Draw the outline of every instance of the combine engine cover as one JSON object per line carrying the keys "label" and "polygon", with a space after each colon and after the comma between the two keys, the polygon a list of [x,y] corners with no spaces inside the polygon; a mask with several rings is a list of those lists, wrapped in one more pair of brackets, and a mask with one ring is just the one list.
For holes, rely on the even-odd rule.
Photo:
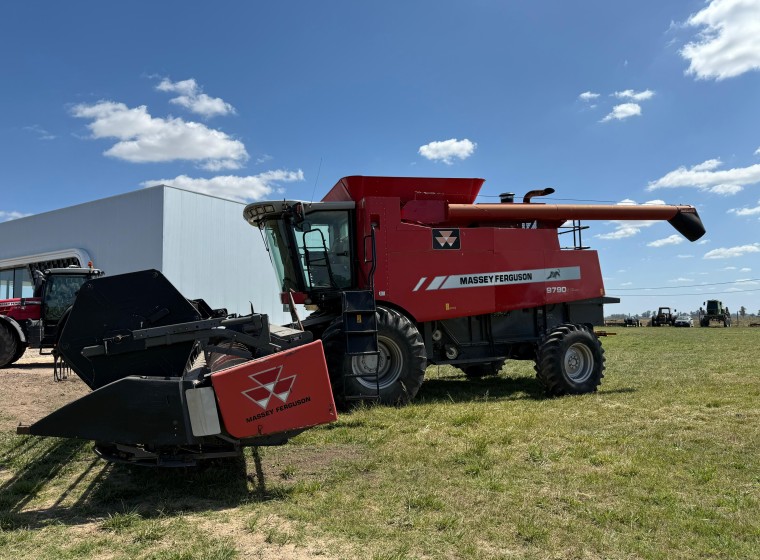
{"label": "combine engine cover", "polygon": [[188,301],[158,271],[150,270],[87,281],[81,289],[60,339],[60,351],[73,370],[94,391],[29,426],[19,426],[18,433],[95,440],[97,453],[108,460],[153,466],[189,466],[199,460],[240,455],[243,446],[282,444],[305,429],[337,419],[321,341],[312,342],[310,333],[268,324],[266,315],[228,316],[225,310],[212,310],[202,300]]}

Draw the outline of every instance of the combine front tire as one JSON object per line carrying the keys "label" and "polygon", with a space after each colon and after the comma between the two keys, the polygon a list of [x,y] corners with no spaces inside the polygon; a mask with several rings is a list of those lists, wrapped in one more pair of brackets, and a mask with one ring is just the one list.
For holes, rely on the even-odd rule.
{"label": "combine front tire", "polygon": [[0,367],[5,367],[20,358],[19,349],[20,344],[10,327],[2,322],[0,322]]}
{"label": "combine front tire", "polygon": [[539,347],[535,368],[538,379],[549,395],[554,396],[569,394],[582,394],[596,391],[601,381],[605,367],[604,351],[598,338],[587,327],[580,325],[567,324],[556,327],[544,340]]}
{"label": "combine front tire", "polygon": [[379,306],[376,311],[379,358],[372,355],[346,355],[345,334],[342,328],[342,323],[337,323],[326,331],[323,338],[326,358],[336,399],[344,404],[352,397],[364,398],[370,400],[377,396],[379,388],[379,403],[386,405],[406,404],[414,398],[423,382],[427,361],[423,339],[415,326],[405,315]]}

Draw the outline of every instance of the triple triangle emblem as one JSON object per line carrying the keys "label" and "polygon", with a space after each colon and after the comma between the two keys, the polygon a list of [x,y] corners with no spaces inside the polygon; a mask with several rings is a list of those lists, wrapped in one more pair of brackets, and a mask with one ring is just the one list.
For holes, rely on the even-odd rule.
{"label": "triple triangle emblem", "polygon": [[276,398],[283,403],[286,403],[297,375],[282,377],[282,373],[283,366],[277,366],[248,376],[255,385],[255,386],[241,393],[266,411],[272,397]]}

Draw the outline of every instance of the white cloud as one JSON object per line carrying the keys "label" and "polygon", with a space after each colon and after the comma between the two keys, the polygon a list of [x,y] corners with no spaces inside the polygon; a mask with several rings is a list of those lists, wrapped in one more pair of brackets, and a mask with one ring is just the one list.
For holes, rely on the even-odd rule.
{"label": "white cloud", "polygon": [[607,122],[613,120],[623,120],[630,117],[641,115],[641,107],[635,103],[624,103],[613,107],[612,111],[599,122]]}
{"label": "white cloud", "polygon": [[587,92],[584,92],[579,95],[579,99],[583,101],[590,101],[600,97],[600,94],[589,91],[585,91]]}
{"label": "white cloud", "polygon": [[0,222],[3,222],[25,217],[32,214],[27,214],[15,211],[0,211]]}
{"label": "white cloud", "polygon": [[108,101],[101,101],[92,105],[83,104],[77,105],[72,109],[73,116],[92,120],[88,126],[94,138],[115,138],[120,141],[105,151],[104,155],[136,163],[182,160],[197,161],[205,170],[238,169],[249,159],[243,143],[218,130],[211,129],[200,123],[188,122],[178,118],[153,118],[144,106],[129,108],[125,104]]}
{"label": "white cloud", "polygon": [[676,245],[681,243],[685,240],[683,237],[677,234],[674,234],[665,238],[653,241],[647,244],[647,246],[652,247],[659,247],[671,245]]}
{"label": "white cloud", "polygon": [[760,155],[760,148],[759,148],[753,153],[756,155]]}
{"label": "white cloud", "polygon": [[744,187],[737,185],[725,184],[721,184],[710,188],[709,192],[720,195],[724,196],[728,196],[736,194],[742,191]]}
{"label": "white cloud", "polygon": [[598,239],[613,240],[621,239],[631,237],[637,234],[641,231],[640,228],[628,225],[619,225],[615,231],[608,233],[595,235]]}
{"label": "white cloud", "polygon": [[728,271],[737,270],[737,267],[733,266],[728,266],[721,269],[723,271]]}
{"label": "white cloud", "polygon": [[678,254],[676,258],[685,259],[693,258],[694,256],[695,255],[687,254]]}
{"label": "white cloud", "polygon": [[422,146],[418,149],[418,153],[427,159],[434,161],[440,161],[451,166],[453,157],[463,160],[471,156],[478,145],[468,139],[459,140],[453,139],[443,141],[434,141]]}
{"label": "white cloud", "polygon": [[37,124],[33,124],[33,125],[22,127],[27,131],[31,132],[37,135],[39,139],[44,140],[52,140],[56,138],[56,136],[46,130]]}
{"label": "white cloud", "polygon": [[636,92],[631,89],[618,92],[614,92],[614,96],[620,99],[630,99],[634,101],[642,101],[647,100],[654,96],[655,92],[647,89],[640,92]]}
{"label": "white cloud", "polygon": [[695,41],[686,44],[679,54],[690,62],[686,73],[694,75],[699,79],[714,79],[719,80],[737,76],[749,71],[760,69],[760,0],[712,0],[707,7],[689,17],[686,24],[700,29]]}
{"label": "white cloud", "polygon": [[759,205],[753,208],[737,208],[728,210],[728,213],[733,213],[739,216],[751,216],[760,215],[760,200]]}
{"label": "white cloud", "polygon": [[[605,234],[598,234],[594,236],[599,239],[612,240],[621,239],[633,236],[641,232],[641,228],[649,227],[660,222],[659,220],[614,220],[607,223],[615,224],[615,230]],[[630,199],[624,199],[617,204],[620,205],[636,205],[637,203]],[[661,205],[665,202],[661,200],[652,200],[644,203],[644,205]]]}
{"label": "white cloud", "polygon": [[751,244],[726,248],[720,248],[709,251],[704,255],[703,259],[721,259],[739,257],[749,253],[756,253],[760,252],[760,242]]}
{"label": "white cloud", "polygon": [[715,159],[710,159],[700,164],[694,165],[690,170],[700,172],[703,171],[709,171],[713,170],[722,165],[722,160],[713,158]]}
{"label": "white cloud", "polygon": [[726,170],[715,170],[723,163],[718,159],[711,159],[689,168],[682,166],[658,179],[649,183],[647,190],[651,191],[662,188],[692,187],[723,195],[729,195],[738,193],[747,185],[760,183],[760,164]]}
{"label": "white cloud", "polygon": [[222,115],[234,114],[235,110],[233,106],[219,98],[213,98],[202,92],[202,88],[198,85],[194,79],[190,79],[177,82],[173,82],[165,77],[156,88],[160,91],[179,93],[180,95],[170,100],[170,102],[181,106],[206,118]]}
{"label": "white cloud", "polygon": [[673,283],[684,282],[694,282],[694,279],[682,277],[680,277],[673,279],[669,280],[669,282]]}
{"label": "white cloud", "polygon": [[275,191],[281,193],[280,183],[303,181],[305,177],[301,169],[296,171],[280,170],[273,170],[251,176],[219,176],[208,179],[198,178],[192,178],[185,175],[181,175],[172,179],[161,179],[142,182],[142,187],[148,187],[163,184],[237,201],[246,202],[259,200]]}

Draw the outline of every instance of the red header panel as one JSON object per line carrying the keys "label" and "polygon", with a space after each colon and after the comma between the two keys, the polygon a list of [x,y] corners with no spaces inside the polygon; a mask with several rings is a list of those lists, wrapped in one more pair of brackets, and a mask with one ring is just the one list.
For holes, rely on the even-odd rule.
{"label": "red header panel", "polygon": [[274,434],[290,430],[310,427],[335,421],[337,416],[321,341],[316,341],[293,349],[277,353],[212,374],[212,382],[225,428],[233,437],[242,438]]}

